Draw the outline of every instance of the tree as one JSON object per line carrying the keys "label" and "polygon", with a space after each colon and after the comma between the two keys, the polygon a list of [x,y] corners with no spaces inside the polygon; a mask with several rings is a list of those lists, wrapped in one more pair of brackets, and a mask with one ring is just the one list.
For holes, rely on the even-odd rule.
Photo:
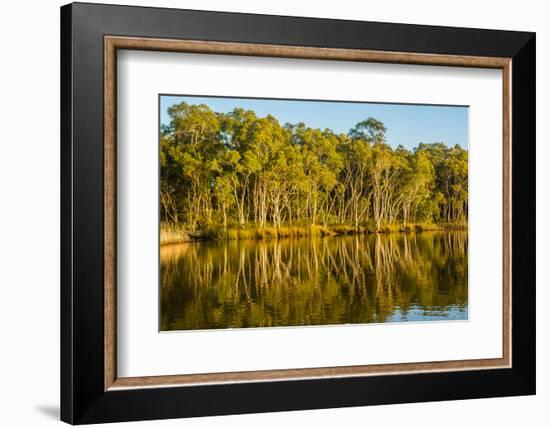
{"label": "tree", "polygon": [[359,223],[369,208],[371,197],[371,188],[368,178],[372,160],[372,151],[370,145],[366,140],[360,139],[347,139],[341,146],[341,150],[344,158],[344,162],[342,178],[343,188],[345,191],[340,194],[340,224],[344,223],[349,212],[350,222],[358,229]]}
{"label": "tree", "polygon": [[223,219],[223,224],[225,231],[227,228],[227,212],[231,205],[234,201],[230,184],[228,176],[220,176],[215,179],[214,192],[218,205],[222,211]]}
{"label": "tree", "polygon": [[[406,228],[411,218],[415,223],[418,210],[423,208],[426,204],[430,204],[430,200],[435,184],[435,173],[434,168],[426,154],[422,152],[418,152],[415,154],[406,154],[410,167],[407,168],[403,181],[402,192],[402,213],[403,227]],[[428,214],[431,210],[425,210]],[[427,220],[432,220],[432,217]]]}
{"label": "tree", "polygon": [[252,111],[238,108],[226,113],[213,112],[207,105],[190,105],[184,102],[168,108],[170,123],[161,127],[160,146],[160,206],[161,222],[180,226],[189,233],[200,232],[211,226],[222,225],[226,231],[229,224],[254,225],[264,228],[271,223],[275,229],[287,225],[351,226],[358,231],[365,227],[380,231],[386,226],[397,225],[405,229],[418,221],[466,224],[468,215],[468,152],[459,146],[449,147],[442,143],[421,143],[412,151],[400,146],[394,149],[386,142],[386,128],[383,123],[372,117],[358,123],[346,134],[336,134],[332,130],[311,128],[302,123],[281,125],[273,116],[259,117]]}
{"label": "tree", "polygon": [[386,141],[386,135],[387,130],[383,123],[371,117],[366,120],[358,123],[350,130],[349,134],[352,139],[357,140],[363,140],[368,142],[372,144],[380,144]]}
{"label": "tree", "polygon": [[177,194],[184,205],[185,220],[190,230],[195,230],[203,219],[207,223],[211,223],[212,211],[211,182],[219,171],[218,156],[223,148],[219,137],[220,127],[218,116],[205,105],[189,105],[185,103],[172,106],[167,110],[171,118],[169,127],[165,132],[162,139],[165,143],[161,147],[161,160],[165,158],[165,164],[169,164],[170,168],[160,175],[166,189],[172,184],[170,178],[176,176],[182,194]]}
{"label": "tree", "polygon": [[338,183],[338,175],[343,163],[342,156],[337,150],[337,140],[332,132],[328,131],[323,132],[318,129],[307,128],[303,126],[300,126],[295,129],[294,141],[301,147],[303,171],[305,176],[302,181],[305,194],[306,194],[306,209],[308,216],[311,220],[311,224],[316,224],[321,203],[327,204],[328,199],[328,195]]}

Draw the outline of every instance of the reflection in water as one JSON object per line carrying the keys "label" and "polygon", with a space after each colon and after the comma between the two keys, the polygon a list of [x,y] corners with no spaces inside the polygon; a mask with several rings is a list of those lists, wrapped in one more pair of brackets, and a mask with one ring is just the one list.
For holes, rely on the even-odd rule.
{"label": "reflection in water", "polygon": [[463,232],[410,234],[364,235],[336,237],[188,243],[161,247],[161,330],[174,330],[285,326],[462,319],[467,319],[468,297],[467,233]]}

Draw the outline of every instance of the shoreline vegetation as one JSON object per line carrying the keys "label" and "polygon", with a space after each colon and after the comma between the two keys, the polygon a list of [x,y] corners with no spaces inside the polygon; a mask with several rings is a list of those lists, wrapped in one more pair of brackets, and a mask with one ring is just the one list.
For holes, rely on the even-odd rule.
{"label": "shoreline vegetation", "polygon": [[229,112],[215,112],[208,105],[182,102],[168,108],[169,124],[162,124],[160,133],[160,245],[182,242],[301,237],[400,232],[404,233],[437,230],[465,230],[468,222],[468,151],[457,145],[450,147],[441,142],[427,144],[420,142],[412,150],[400,145],[394,148],[387,142],[385,125],[377,119],[370,117],[358,123],[346,133],[337,133],[329,129],[310,128],[303,123],[281,125],[274,116],[258,117],[254,111],[237,108]]}
{"label": "shoreline vegetation", "polygon": [[355,235],[401,233],[416,233],[438,231],[467,231],[467,224],[440,224],[418,223],[417,224],[399,225],[387,225],[378,230],[372,227],[364,226],[355,227],[350,225],[318,225],[267,227],[262,228],[251,226],[242,228],[238,226],[225,228],[221,225],[213,226],[197,231],[191,232],[178,225],[162,224],[160,228],[160,246],[197,242],[243,240],[253,240],[316,237],[346,236]]}

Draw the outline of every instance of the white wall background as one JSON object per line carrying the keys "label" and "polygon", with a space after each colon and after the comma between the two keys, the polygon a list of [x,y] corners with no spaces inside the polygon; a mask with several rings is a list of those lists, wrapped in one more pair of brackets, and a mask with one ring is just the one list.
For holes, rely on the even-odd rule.
{"label": "white wall background", "polygon": [[[0,77],[0,205],[0,412],[0,425],[10,427],[41,427],[59,425],[59,69],[59,7],[63,2],[56,0],[5,1],[0,8],[0,27],[2,46]],[[549,298],[550,250],[545,243],[550,237],[548,218],[550,214],[550,169],[545,164],[550,157],[548,117],[550,113],[549,75],[550,30],[545,2],[536,0],[483,2],[471,0],[444,4],[435,0],[364,2],[353,0],[298,2],[294,0],[283,0],[264,2],[240,0],[163,0],[119,1],[127,4],[379,21],[537,31],[537,138],[538,308],[538,396],[324,410],[148,422],[138,423],[142,426],[175,427],[201,427],[358,426],[456,427],[492,425],[501,427],[542,426],[548,423],[547,407],[550,403],[549,332],[549,316],[543,305]],[[124,426],[139,426],[133,422]]]}

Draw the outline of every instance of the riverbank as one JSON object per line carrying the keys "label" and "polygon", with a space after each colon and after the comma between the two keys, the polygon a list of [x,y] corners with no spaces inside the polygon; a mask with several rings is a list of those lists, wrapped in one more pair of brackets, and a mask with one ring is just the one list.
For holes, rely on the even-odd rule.
{"label": "riverbank", "polygon": [[384,225],[378,230],[364,226],[354,227],[350,225],[337,225],[323,226],[319,225],[299,226],[266,227],[262,228],[257,226],[233,227],[225,229],[221,226],[212,226],[200,231],[191,232],[178,225],[161,225],[160,232],[160,245],[165,245],[189,242],[209,241],[266,239],[336,236],[380,233],[384,234],[395,233],[415,233],[431,231],[448,231],[467,230],[467,224],[439,224],[418,223],[408,224],[405,228],[402,224]]}

